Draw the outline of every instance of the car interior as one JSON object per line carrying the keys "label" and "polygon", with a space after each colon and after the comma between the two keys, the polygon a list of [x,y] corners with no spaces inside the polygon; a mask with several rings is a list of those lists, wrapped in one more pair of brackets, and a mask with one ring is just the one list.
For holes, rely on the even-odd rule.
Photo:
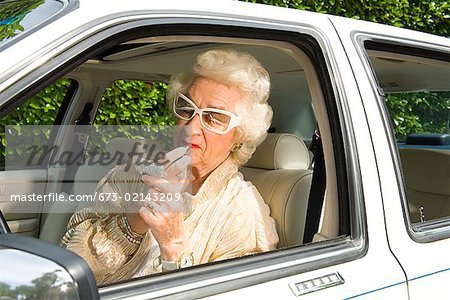
{"label": "car interior", "polygon": [[[272,84],[269,101],[274,113],[271,129],[266,139],[257,149],[253,156],[241,169],[244,177],[255,185],[270,208],[272,217],[276,220],[280,240],[278,248],[298,246],[303,244],[309,194],[314,167],[314,156],[308,148],[316,127],[320,128],[324,153],[326,172],[326,187],[323,207],[320,218],[320,226],[313,241],[332,239],[342,234],[339,229],[339,208],[333,143],[322,90],[316,74],[316,68],[306,54],[297,47],[285,42],[231,38],[221,38],[183,35],[141,38],[116,45],[98,57],[91,57],[63,77],[78,82],[78,89],[74,92],[61,124],[74,124],[88,102],[92,107],[90,118],[95,120],[95,113],[102,101],[102,96],[108,84],[117,80],[137,80],[147,82],[167,82],[172,75],[190,69],[198,54],[210,48],[231,48],[253,54],[269,72]],[[0,205],[13,232],[32,236],[56,244],[60,242],[71,214],[80,207],[79,203],[66,203],[64,212],[58,211],[58,203],[33,203],[26,213],[16,210],[18,204],[2,199]],[[7,170],[0,173],[8,185],[9,192],[31,192],[40,193],[61,192],[65,169],[57,164],[50,165],[45,169]],[[117,160],[108,165],[96,166],[82,165],[76,171],[72,194],[92,194],[97,183],[109,169],[122,161]],[[118,150],[128,153],[134,143],[149,143],[144,139],[130,139],[119,135],[106,142],[105,151],[112,153]],[[74,133],[61,127],[52,141],[63,149],[72,149],[74,141]]]}
{"label": "car interior", "polygon": [[[410,134],[404,139],[397,138],[398,152],[402,169],[402,174],[405,185],[405,193],[411,222],[418,223],[448,217],[450,213],[450,184],[448,174],[450,159],[450,137],[448,133],[448,118],[447,120],[447,132],[436,133],[424,132]],[[398,53],[384,51],[377,47],[368,51],[368,55],[376,73],[379,84],[385,95],[410,95],[421,92],[434,93],[448,93],[450,89],[449,81],[450,75],[450,64],[441,60],[437,60],[432,57],[420,57]],[[425,99],[422,110],[425,110],[427,102],[432,100]]]}

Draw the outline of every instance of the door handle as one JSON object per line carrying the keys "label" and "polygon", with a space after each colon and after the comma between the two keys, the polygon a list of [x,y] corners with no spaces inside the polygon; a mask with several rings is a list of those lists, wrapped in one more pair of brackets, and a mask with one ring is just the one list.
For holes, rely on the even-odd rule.
{"label": "door handle", "polygon": [[330,274],[326,275],[312,279],[298,282],[294,282],[288,283],[291,289],[295,296],[299,296],[327,288],[345,283],[345,281],[341,275],[337,272]]}

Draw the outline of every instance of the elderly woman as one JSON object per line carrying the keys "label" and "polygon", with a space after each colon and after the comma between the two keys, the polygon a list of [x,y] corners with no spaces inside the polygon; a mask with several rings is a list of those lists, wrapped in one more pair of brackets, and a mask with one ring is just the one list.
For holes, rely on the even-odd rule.
{"label": "elderly woman", "polygon": [[[191,206],[188,212],[170,208],[167,203],[154,203],[142,206],[137,213],[126,212],[122,214],[106,213],[94,208],[81,210],[72,216],[62,244],[84,258],[93,270],[98,283],[102,284],[144,275],[271,250],[276,247],[278,240],[274,221],[269,214],[269,209],[254,186],[244,180],[238,169],[251,157],[256,147],[265,137],[273,113],[267,102],[270,86],[268,73],[252,55],[231,50],[210,50],[199,55],[192,73],[175,76],[170,83],[167,98],[179,125],[175,139],[178,148],[166,154],[163,174],[145,174],[140,178],[146,185],[149,193],[174,194],[179,193]],[[112,175],[111,171],[98,183],[97,192],[112,190],[106,178]],[[187,168],[191,168],[188,178],[181,176]]]}

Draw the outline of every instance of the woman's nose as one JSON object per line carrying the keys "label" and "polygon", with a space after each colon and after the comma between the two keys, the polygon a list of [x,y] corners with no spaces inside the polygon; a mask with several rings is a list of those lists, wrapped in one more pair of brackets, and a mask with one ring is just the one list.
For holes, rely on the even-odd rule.
{"label": "woman's nose", "polygon": [[196,135],[201,134],[202,130],[201,120],[200,119],[200,115],[196,114],[195,115],[192,119],[191,119],[187,125],[189,126],[190,132],[192,135]]}

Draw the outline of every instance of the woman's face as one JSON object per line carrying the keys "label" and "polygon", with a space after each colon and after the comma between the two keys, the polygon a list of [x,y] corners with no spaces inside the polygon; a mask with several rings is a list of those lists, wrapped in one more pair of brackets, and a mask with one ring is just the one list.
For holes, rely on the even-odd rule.
{"label": "woman's face", "polygon": [[[236,135],[236,127],[225,134],[218,134],[210,131],[202,126],[198,114],[188,121],[179,119],[176,125],[184,125],[177,135],[178,143],[190,146],[191,150],[192,164],[192,175],[197,179],[206,177],[227,158],[238,142]],[[236,114],[236,108],[238,103],[243,100],[244,96],[238,89],[227,86],[219,82],[210,79],[200,78],[194,82],[186,96],[190,98],[198,108],[218,108]]]}

